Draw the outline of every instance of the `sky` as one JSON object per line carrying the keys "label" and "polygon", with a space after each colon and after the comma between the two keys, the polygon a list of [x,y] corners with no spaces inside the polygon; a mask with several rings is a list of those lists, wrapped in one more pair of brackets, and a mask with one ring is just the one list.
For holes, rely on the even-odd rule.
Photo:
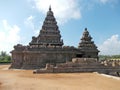
{"label": "sky", "polygon": [[73,46],[78,47],[81,38],[85,28],[87,28],[89,32],[93,39],[92,39],[100,51],[100,53],[98,54],[105,55],[116,55],[120,54],[120,0],[0,0],[0,51],[5,51],[8,53],[13,50],[14,45],[20,44],[27,45],[28,45],[31,40],[32,40],[32,36],[38,36],[40,30],[50,5],[51,5],[52,10],[56,19],[57,20],[60,32],[65,45]]}

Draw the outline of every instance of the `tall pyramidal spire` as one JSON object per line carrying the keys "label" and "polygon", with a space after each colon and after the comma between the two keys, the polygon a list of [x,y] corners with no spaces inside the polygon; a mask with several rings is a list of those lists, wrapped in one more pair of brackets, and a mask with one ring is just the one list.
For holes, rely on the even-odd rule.
{"label": "tall pyramidal spire", "polygon": [[49,8],[49,9],[46,16],[42,26],[42,29],[41,29],[39,34],[38,37],[33,37],[31,43],[30,41],[30,45],[45,45],[48,46],[46,45],[57,46],[62,46],[63,44],[63,40],[61,38],[60,32],[55,18],[54,15],[53,11],[52,10],[50,5]]}

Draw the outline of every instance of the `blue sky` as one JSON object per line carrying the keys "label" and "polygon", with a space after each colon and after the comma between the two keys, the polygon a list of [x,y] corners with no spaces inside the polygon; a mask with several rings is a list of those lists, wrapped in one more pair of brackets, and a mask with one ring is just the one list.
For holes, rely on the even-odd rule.
{"label": "blue sky", "polygon": [[19,43],[23,44],[24,45],[28,45],[31,40],[32,36],[36,36],[38,35],[49,7],[50,4],[57,20],[58,24],[62,37],[64,41],[64,45],[74,46],[77,47],[80,41],[80,39],[85,28],[87,27],[90,33],[93,38],[93,40],[98,47],[98,48],[101,52],[99,53],[102,54],[109,55],[120,54],[120,0],[0,0],[0,47],[0,51],[6,51],[9,53],[12,49],[13,51],[13,46]]}

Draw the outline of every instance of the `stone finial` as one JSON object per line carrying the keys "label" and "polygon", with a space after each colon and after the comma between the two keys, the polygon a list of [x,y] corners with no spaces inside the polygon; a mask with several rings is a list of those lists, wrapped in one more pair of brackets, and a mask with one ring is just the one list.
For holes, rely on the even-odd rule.
{"label": "stone finial", "polygon": [[85,31],[87,31],[87,28],[85,28]]}
{"label": "stone finial", "polygon": [[51,4],[49,7],[49,11],[51,11]]}

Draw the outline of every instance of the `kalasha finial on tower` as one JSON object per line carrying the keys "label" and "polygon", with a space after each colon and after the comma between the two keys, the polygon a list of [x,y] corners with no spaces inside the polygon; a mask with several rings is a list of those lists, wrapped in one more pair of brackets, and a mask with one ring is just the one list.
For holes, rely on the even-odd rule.
{"label": "kalasha finial on tower", "polygon": [[49,7],[49,11],[51,11],[51,4]]}
{"label": "kalasha finial on tower", "polygon": [[85,28],[85,31],[87,31],[87,28]]}

